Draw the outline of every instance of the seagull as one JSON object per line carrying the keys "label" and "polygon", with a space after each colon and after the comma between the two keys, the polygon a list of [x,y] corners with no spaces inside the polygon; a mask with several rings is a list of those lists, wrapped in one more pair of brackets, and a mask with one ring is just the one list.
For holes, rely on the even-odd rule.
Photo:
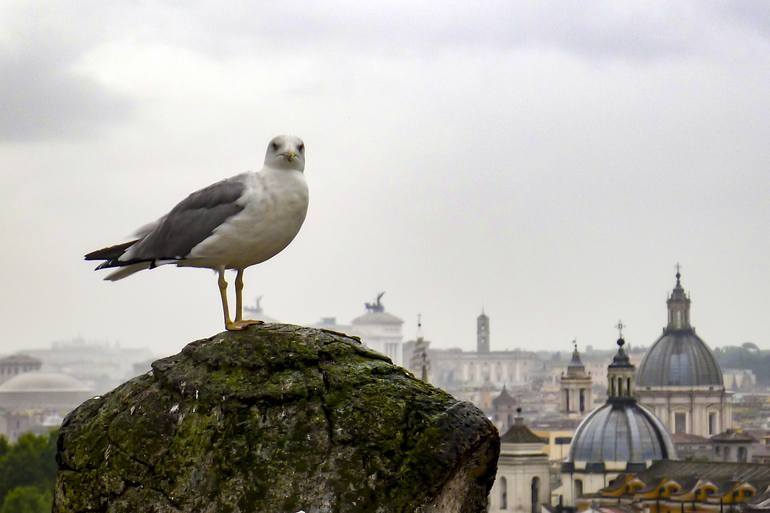
{"label": "seagull", "polygon": [[[226,330],[240,330],[262,321],[242,319],[243,272],[247,267],[266,261],[287,247],[300,230],[307,212],[309,196],[304,174],[305,160],[305,147],[303,141],[296,136],[278,135],[268,145],[263,169],[258,172],[246,172],[218,182],[192,193],[163,217],[138,229],[134,240],[94,251],[85,255],[85,260],[104,260],[95,270],[117,268],[103,279],[110,281],[117,281],[140,271],[170,264],[180,267],[195,267],[212,269],[218,273],[218,283]],[[226,270],[235,270],[236,311],[234,321],[230,317],[227,298]]]}

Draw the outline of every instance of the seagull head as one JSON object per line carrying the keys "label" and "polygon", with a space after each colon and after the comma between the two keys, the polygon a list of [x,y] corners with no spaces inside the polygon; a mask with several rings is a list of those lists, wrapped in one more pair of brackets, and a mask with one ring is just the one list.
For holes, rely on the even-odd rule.
{"label": "seagull head", "polygon": [[304,171],[305,159],[305,147],[303,141],[299,138],[295,136],[285,135],[280,135],[273,138],[268,145],[265,160],[265,165],[275,168],[282,169]]}

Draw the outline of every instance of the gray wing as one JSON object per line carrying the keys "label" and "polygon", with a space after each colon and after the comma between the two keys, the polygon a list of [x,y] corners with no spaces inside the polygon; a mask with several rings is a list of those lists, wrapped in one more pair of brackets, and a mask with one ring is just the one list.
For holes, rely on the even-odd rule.
{"label": "gray wing", "polygon": [[184,200],[178,204],[165,216],[159,220],[157,226],[125,253],[126,260],[154,260],[182,258],[188,255],[192,248],[210,236],[215,229],[244,208],[236,202],[243,194],[246,187],[243,181],[244,175],[240,175],[218,182],[191,194]]}

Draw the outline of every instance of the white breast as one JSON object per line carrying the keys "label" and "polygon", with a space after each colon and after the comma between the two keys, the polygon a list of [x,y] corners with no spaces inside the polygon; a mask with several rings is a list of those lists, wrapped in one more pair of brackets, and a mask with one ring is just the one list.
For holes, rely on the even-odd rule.
{"label": "white breast", "polygon": [[241,269],[264,261],[274,256],[286,247],[296,236],[305,218],[308,205],[308,191],[304,176],[301,172],[292,170],[278,170],[267,167],[258,173],[250,173],[244,176],[246,190],[238,202],[245,207],[240,213],[232,217],[214,231],[212,235],[194,247],[183,265],[205,267],[224,267],[232,269]]}

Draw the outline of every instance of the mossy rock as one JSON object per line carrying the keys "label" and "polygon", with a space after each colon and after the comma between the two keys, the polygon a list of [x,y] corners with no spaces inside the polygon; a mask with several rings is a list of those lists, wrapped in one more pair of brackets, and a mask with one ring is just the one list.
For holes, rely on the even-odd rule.
{"label": "mossy rock", "polygon": [[98,512],[113,513],[243,513],[449,512],[478,513],[486,511],[487,496],[494,478],[499,450],[498,432],[479,410],[421,381],[380,354],[366,349],[358,340],[335,332],[269,323],[191,343],[176,355],[154,362],[150,373],[130,380],[108,394],[85,402],[66,418],[59,433],[54,513]]}

